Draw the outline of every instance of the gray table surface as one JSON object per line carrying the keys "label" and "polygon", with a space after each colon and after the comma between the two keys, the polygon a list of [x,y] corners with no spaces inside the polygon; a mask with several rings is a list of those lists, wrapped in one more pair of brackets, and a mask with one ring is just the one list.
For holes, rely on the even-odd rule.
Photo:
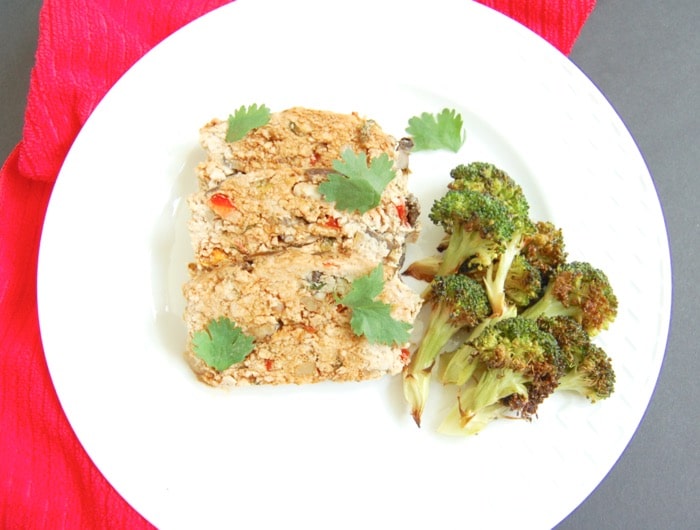
{"label": "gray table surface", "polygon": [[[693,403],[700,400],[698,382],[700,337],[696,323],[700,285],[697,247],[700,230],[700,177],[700,83],[700,3],[696,0],[598,0],[596,9],[585,26],[570,58],[600,89],[631,131],[651,171],[664,212],[671,246],[674,281],[673,314],[667,352],[657,386],[647,412],[629,446],[598,488],[556,528],[561,529],[700,529],[700,423]],[[30,72],[36,47],[39,0],[0,0],[0,160],[4,160],[20,138]]]}

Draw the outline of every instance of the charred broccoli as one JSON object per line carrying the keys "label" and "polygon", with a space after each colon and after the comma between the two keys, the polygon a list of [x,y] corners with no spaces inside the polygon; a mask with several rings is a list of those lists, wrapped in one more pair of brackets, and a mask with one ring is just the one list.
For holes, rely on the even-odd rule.
{"label": "charred broccoli", "polygon": [[536,320],[539,328],[553,335],[559,345],[565,365],[564,373],[560,378],[557,390],[572,391],[584,396],[594,402],[608,397],[613,393],[616,379],[611,359],[603,349],[592,342],[589,335],[574,318],[563,316],[541,317]]}
{"label": "charred broccoli", "polygon": [[538,221],[534,223],[534,232],[525,235],[523,242],[521,253],[527,260],[532,265],[539,270],[544,280],[548,279],[552,272],[565,263],[567,259],[567,254],[562,230],[549,221]]}
{"label": "charred broccoli", "polygon": [[[539,270],[532,265],[523,255],[518,253],[514,257],[512,262],[509,268],[503,286],[506,303],[519,309],[527,307],[541,295],[543,287],[542,276]],[[466,274],[475,279],[483,282],[488,269],[479,267],[475,268],[462,267],[459,272]],[[423,270],[427,273],[427,267]],[[496,262],[495,266],[499,266]]]}
{"label": "charred broccoli", "polygon": [[580,323],[589,335],[594,335],[607,328],[616,317],[618,302],[610,283],[604,272],[594,267],[588,262],[570,262],[558,267],[552,274],[542,296],[521,314],[525,317],[530,318],[561,315],[573,317]]}
{"label": "charred broccoli", "polygon": [[[435,202],[430,214],[431,221],[443,226],[448,236],[438,271],[439,274],[451,273],[459,269],[465,263],[471,267],[481,267],[485,269],[484,282],[494,315],[502,315],[506,310],[505,283],[511,264],[520,249],[524,236],[535,230],[527,215],[528,206],[524,198],[514,206],[495,196],[469,189],[450,190],[444,197]],[[418,265],[414,271],[426,267]]]}
{"label": "charred broccoli", "polygon": [[419,425],[426,400],[432,367],[441,350],[458,331],[475,327],[490,314],[490,306],[483,286],[473,279],[461,274],[435,276],[432,282],[428,301],[430,310],[426,332],[419,346],[404,371],[404,394],[411,407],[411,412],[415,422]]}
{"label": "charred broccoli", "polygon": [[461,346],[455,354],[447,358],[449,364],[440,372],[444,382],[461,384],[456,404],[439,427],[441,432],[457,434],[475,434],[493,419],[509,410],[524,418],[529,418],[535,414],[540,403],[555,390],[565,368],[559,347],[553,336],[539,328],[536,321],[516,316],[498,321],[484,330],[479,336]]}
{"label": "charred broccoli", "polygon": [[[434,203],[429,215],[432,221],[444,229],[444,236],[437,249],[439,254],[416,261],[406,269],[405,274],[430,283],[424,294],[432,310],[425,337],[404,372],[404,392],[418,426],[425,403],[432,369],[439,356],[439,380],[458,389],[457,403],[439,428],[443,432],[467,434],[478,432],[495,418],[503,416],[531,419],[544,399],[558,389],[578,392],[593,401],[608,397],[614,389],[615,376],[610,359],[602,349],[593,343],[591,337],[608,327],[616,317],[618,302],[607,276],[587,262],[568,261],[562,230],[549,221],[532,222],[523,189],[504,171],[489,163],[477,162],[454,167],[447,193]],[[462,345],[449,352],[442,351],[458,330],[464,330]],[[456,297],[445,289],[449,286],[461,286],[453,292],[470,291],[469,298]],[[461,304],[474,304],[468,325],[460,320],[468,309]]]}
{"label": "charred broccoli", "polygon": [[[504,287],[506,302],[517,308],[522,308],[526,307],[541,295],[543,282],[541,273],[521,254],[516,254],[506,276]],[[414,262],[405,269],[404,274],[423,281],[430,282],[436,276],[441,260],[440,256],[431,256]],[[487,269],[481,266],[471,267],[464,265],[457,272],[467,275],[480,282],[484,283]]]}
{"label": "charred broccoli", "polygon": [[514,259],[507,274],[504,286],[506,299],[519,308],[527,307],[541,295],[543,283],[540,271],[529,262],[522,254],[517,254]]}
{"label": "charred broccoli", "polygon": [[535,320],[539,328],[553,336],[559,345],[565,370],[569,370],[575,367],[579,359],[585,355],[586,349],[591,340],[589,335],[577,320],[569,316],[562,316],[561,315],[552,317],[546,316],[540,316]]}
{"label": "charred broccoli", "polygon": [[491,164],[484,162],[474,162],[470,164],[457,166],[449,173],[453,180],[448,187],[455,190],[468,190],[492,197],[505,205],[514,228],[513,233],[501,250],[498,259],[487,265],[484,282],[493,310],[494,315],[501,315],[507,311],[507,301],[505,291],[505,282],[514,259],[520,251],[525,237],[535,232],[535,227],[530,219],[530,205],[521,187],[504,171]]}
{"label": "charred broccoli", "polygon": [[593,343],[589,343],[585,356],[583,356],[575,367],[568,371],[560,378],[558,390],[566,390],[576,392],[588,398],[593,402],[610,397],[614,390],[616,378],[611,359],[603,349]]}
{"label": "charred broccoli", "polygon": [[515,182],[506,172],[489,163],[481,162],[474,162],[467,165],[460,165],[453,169],[450,174],[453,180],[448,187],[452,189],[465,189],[485,194],[494,198],[506,206],[514,226],[514,232],[502,249],[497,261],[487,266],[485,278],[485,284],[495,315],[501,315],[507,310],[506,305],[505,283],[513,261],[520,251],[526,236],[535,233],[535,227],[530,219],[529,210],[529,203],[520,185]]}
{"label": "charred broccoli", "polygon": [[442,262],[442,255],[432,255],[412,262],[404,271],[403,274],[425,282],[431,282],[433,278],[437,275]]}

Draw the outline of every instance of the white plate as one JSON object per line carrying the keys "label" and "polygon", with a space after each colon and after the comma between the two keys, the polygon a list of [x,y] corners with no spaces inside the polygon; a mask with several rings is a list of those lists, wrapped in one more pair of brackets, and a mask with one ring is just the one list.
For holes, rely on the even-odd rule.
{"label": "white plate", "polygon": [[[601,94],[565,57],[523,27],[478,4],[462,0],[400,1],[361,0],[342,5],[312,0],[239,0],[198,19],[156,47],[117,83],[88,120],[65,161],[49,207],[41,248],[38,278],[41,330],[52,379],[71,425],[93,461],[119,493],[158,528],[251,527],[355,528],[362,527],[420,528],[453,525],[545,528],[557,524],[597,486],[628,444],[648,404],[664,354],[670,315],[671,273],[664,221],[652,181],[630,134]],[[564,395],[551,397],[533,423],[501,421],[470,440],[437,436],[429,409],[423,429],[416,429],[402,401],[399,377],[361,383],[217,391],[196,381],[180,355],[185,335],[180,291],[191,251],[184,224],[187,214],[182,198],[194,187],[193,167],[202,156],[197,143],[198,128],[214,116],[225,117],[238,106],[256,102],[278,111],[293,105],[359,112],[377,120],[391,134],[402,135],[409,116],[452,106],[464,115],[469,136],[460,154],[414,154],[412,185],[427,211],[431,200],[443,192],[448,169],[458,162],[489,160],[503,167],[524,185],[536,217],[550,219],[564,229],[571,258],[589,260],[607,272],[621,301],[619,318],[599,341],[613,357],[619,381],[613,398],[594,405]],[[431,250],[437,233],[425,219],[425,237],[409,259]]]}

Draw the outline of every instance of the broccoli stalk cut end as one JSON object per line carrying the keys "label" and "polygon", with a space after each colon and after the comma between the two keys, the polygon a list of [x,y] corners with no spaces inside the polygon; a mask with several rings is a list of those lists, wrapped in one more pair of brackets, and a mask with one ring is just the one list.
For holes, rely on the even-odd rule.
{"label": "broccoli stalk cut end", "polygon": [[416,424],[420,426],[422,414],[427,400],[433,365],[443,347],[461,327],[450,323],[450,311],[446,307],[441,307],[431,314],[427,331],[414,355],[404,371],[403,385],[404,395],[411,408],[411,414]]}
{"label": "broccoli stalk cut end", "polygon": [[426,333],[403,373],[404,393],[411,408],[411,413],[417,425],[420,426],[420,421],[427,397],[432,367],[444,347],[457,332],[463,329],[473,329],[488,316],[490,308],[484,288],[476,281],[459,273],[443,276],[436,276],[430,284],[430,313]]}

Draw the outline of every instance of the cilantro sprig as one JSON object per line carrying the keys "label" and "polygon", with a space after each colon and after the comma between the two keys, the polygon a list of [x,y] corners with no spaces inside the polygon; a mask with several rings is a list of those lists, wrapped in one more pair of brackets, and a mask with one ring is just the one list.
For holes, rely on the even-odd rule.
{"label": "cilantro sprig", "polygon": [[367,275],[358,278],[353,281],[349,292],[343,297],[339,299],[338,303],[351,309],[352,313],[350,324],[353,331],[357,336],[364,335],[370,343],[393,344],[402,344],[408,341],[412,324],[394,319],[391,315],[391,305],[375,299],[384,289],[383,268],[381,262],[374,270]]}
{"label": "cilantro sprig", "polygon": [[247,133],[268,123],[270,119],[270,110],[264,104],[259,106],[255,103],[247,107],[242,106],[236,110],[234,114],[228,116],[228,127],[226,137],[226,142],[234,142],[242,139]]}
{"label": "cilantro sprig", "polygon": [[419,116],[415,116],[409,119],[408,126],[405,131],[411,136],[414,142],[413,151],[437,150],[444,149],[457,153],[465,141],[466,136],[462,116],[453,109],[446,108],[436,115],[425,112]]}
{"label": "cilantro sprig", "polygon": [[335,202],[336,209],[348,211],[357,211],[362,214],[379,205],[383,191],[396,174],[392,162],[385,152],[368,162],[367,155],[363,153],[356,153],[348,148],[341,153],[342,160],[333,160],[333,167],[337,173],[330,173],[327,180],[319,185],[319,190],[328,202]]}
{"label": "cilantro sprig", "polygon": [[195,333],[192,340],[194,353],[209,365],[217,370],[222,371],[237,363],[242,362],[253,349],[254,339],[244,333],[240,327],[226,317],[223,316],[209,322],[206,328]]}

